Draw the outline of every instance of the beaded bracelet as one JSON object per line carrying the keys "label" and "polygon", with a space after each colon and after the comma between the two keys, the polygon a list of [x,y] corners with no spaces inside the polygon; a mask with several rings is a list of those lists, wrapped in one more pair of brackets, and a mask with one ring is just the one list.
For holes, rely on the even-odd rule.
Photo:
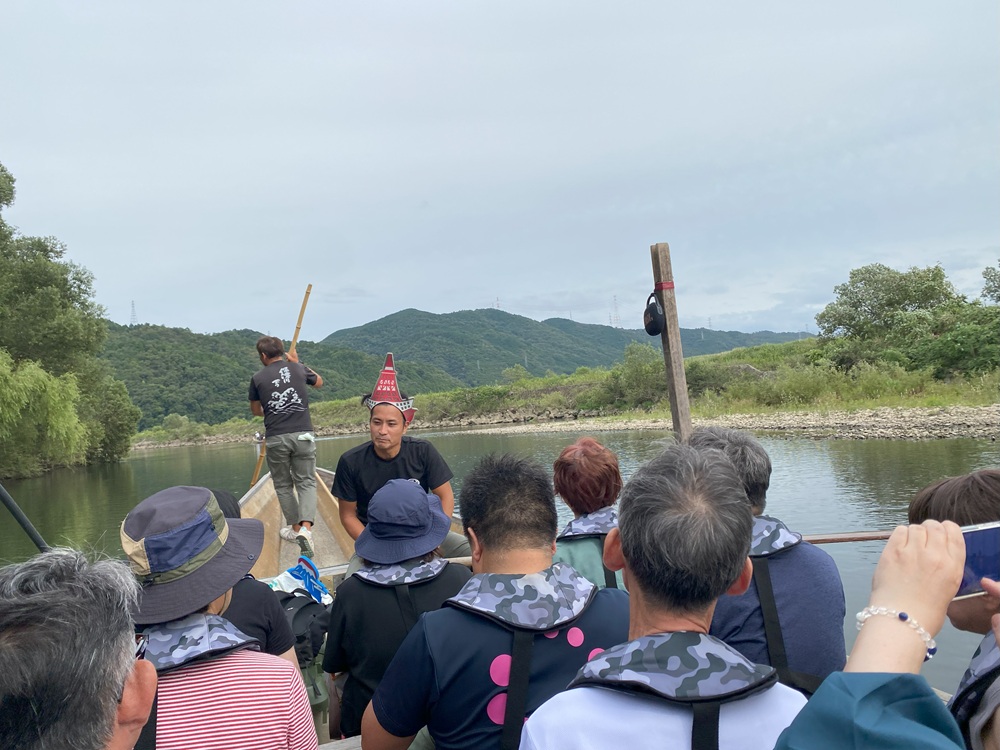
{"label": "beaded bracelet", "polygon": [[866,621],[876,615],[886,615],[895,617],[916,632],[924,642],[926,649],[924,661],[930,660],[937,652],[936,642],[930,634],[914,619],[904,612],[884,607],[873,607],[869,606],[856,614],[857,630],[860,630]]}

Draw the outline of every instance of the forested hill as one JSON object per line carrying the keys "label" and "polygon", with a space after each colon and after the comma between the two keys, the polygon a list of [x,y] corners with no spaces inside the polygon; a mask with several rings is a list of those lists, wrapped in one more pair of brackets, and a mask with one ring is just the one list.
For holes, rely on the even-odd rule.
{"label": "forested hill", "polygon": [[[630,330],[601,325],[585,324],[561,318],[552,318],[541,322],[495,309],[468,310],[444,314],[434,314],[409,308],[359,327],[337,331],[323,340],[325,344],[341,346],[375,355],[390,351],[400,358],[423,362],[441,369],[470,386],[500,382],[503,370],[519,364],[536,376],[550,371],[567,375],[580,367],[608,367],[621,360],[627,344],[635,341],[659,345],[658,338],[649,337],[643,330]],[[684,356],[722,352],[739,347],[783,342],[799,338],[804,334],[763,332],[751,333],[715,331],[704,329],[680,329]]]}
{"label": "forested hill", "polygon": [[[208,335],[194,333],[187,329],[149,325],[123,326],[108,322],[108,339],[101,356],[111,365],[117,378],[125,383],[132,401],[142,410],[141,430],[160,424],[165,416],[175,413],[199,422],[219,423],[234,417],[249,417],[248,392],[249,379],[260,366],[254,345],[261,333],[249,330],[237,330]],[[320,373],[324,380],[323,388],[309,391],[313,401],[358,397],[370,391],[384,361],[383,356],[375,356],[341,347],[302,341],[297,345],[300,360]],[[414,392],[431,392],[448,390],[461,386],[461,382],[431,365],[409,361],[402,356],[396,364],[405,375],[404,388]]]}

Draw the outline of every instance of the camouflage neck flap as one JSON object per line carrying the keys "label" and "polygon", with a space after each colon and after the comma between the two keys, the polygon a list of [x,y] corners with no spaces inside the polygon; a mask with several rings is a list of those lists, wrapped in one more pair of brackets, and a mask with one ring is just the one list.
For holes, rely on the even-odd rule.
{"label": "camouflage neck flap", "polygon": [[599,654],[586,663],[568,687],[595,685],[626,691],[652,694],[672,702],[691,703],[706,700],[736,700],[769,687],[777,681],[777,672],[770,666],[753,664],[736,651],[711,635],[692,632],[675,632],[645,636],[611,648]]}
{"label": "camouflage neck flap", "polygon": [[508,626],[524,629],[546,631],[565,624],[577,618],[587,607],[597,590],[594,584],[581,576],[571,567],[562,563],[556,564],[538,573],[523,575],[499,574],[478,574],[473,576],[458,593],[444,604],[482,615]]}
{"label": "camouflage neck flap", "polygon": [[616,510],[612,507],[606,507],[574,519],[564,528],[557,538],[562,539],[575,536],[602,536],[607,534],[618,525],[618,518]]}
{"label": "camouflage neck flap", "polygon": [[381,586],[394,586],[406,584],[411,584],[435,578],[444,572],[448,564],[446,559],[438,557],[428,562],[424,562],[421,557],[395,564],[385,564],[369,563],[362,566],[354,575],[370,583]]}
{"label": "camouflage neck flap", "polygon": [[144,631],[149,638],[145,658],[151,661],[159,674],[194,662],[216,658],[230,652],[245,648],[260,650],[260,641],[245,634],[222,616],[198,613],[166,623],[146,627]]}
{"label": "camouflage neck flap", "polygon": [[765,557],[798,544],[802,541],[801,535],[791,531],[779,520],[766,516],[756,516],[753,523],[752,538],[750,557]]}
{"label": "camouflage neck flap", "polygon": [[986,690],[993,681],[981,679],[1000,669],[1000,648],[993,633],[988,632],[975,653],[968,668],[964,674],[956,691],[949,702],[948,707],[959,723],[965,725],[976,711]]}

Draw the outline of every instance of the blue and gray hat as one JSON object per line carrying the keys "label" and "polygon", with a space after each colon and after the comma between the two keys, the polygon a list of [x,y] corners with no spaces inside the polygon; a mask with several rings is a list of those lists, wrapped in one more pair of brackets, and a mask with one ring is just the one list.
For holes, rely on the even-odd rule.
{"label": "blue and gray hat", "polygon": [[226,519],[211,491],[202,487],[178,486],[163,490],[145,499],[128,514],[121,526],[121,542],[132,569],[142,586],[135,622],[140,625],[164,623],[197,612],[232,588],[255,564],[262,548],[264,533],[263,524],[257,519]]}
{"label": "blue and gray hat", "polygon": [[424,491],[418,482],[405,479],[392,479],[373,495],[368,506],[368,524],[355,541],[355,550],[358,556],[370,562],[382,564],[394,564],[425,555],[438,547],[445,539],[450,529],[450,518],[443,512],[440,499],[432,493]]}

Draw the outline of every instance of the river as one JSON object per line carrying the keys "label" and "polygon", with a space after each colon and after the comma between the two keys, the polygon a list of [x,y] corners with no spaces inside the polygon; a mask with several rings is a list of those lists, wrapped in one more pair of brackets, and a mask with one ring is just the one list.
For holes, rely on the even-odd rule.
{"label": "river", "polygon": [[[774,466],[766,510],[801,533],[886,529],[905,521],[908,501],[920,488],[938,479],[1000,464],[1000,444],[984,440],[960,439],[917,442],[762,438]],[[128,460],[109,466],[59,470],[35,479],[4,483],[49,544],[63,544],[118,554],[118,526],[126,513],[141,499],[169,485],[192,484],[228,489],[240,496],[248,486],[254,463],[253,449],[248,443],[154,449],[135,453]],[[413,432],[415,436],[432,439],[455,473],[454,487],[460,502],[461,480],[482,454],[508,451],[531,456],[550,467],[558,452],[576,437],[567,433],[478,434],[474,432]],[[873,571],[883,542],[826,545],[841,571],[847,598],[846,635],[850,644],[855,636],[853,617],[866,603]],[[947,622],[939,638],[939,654],[925,666],[925,675],[938,688],[953,691],[980,637],[956,631]],[[618,454],[625,478],[659,450],[658,441],[670,438],[667,432],[626,431],[597,433],[598,439]],[[21,561],[33,553],[30,543],[6,512],[0,511],[0,561]],[[317,443],[319,465],[334,468],[341,453],[365,440],[365,435],[321,439]]]}

